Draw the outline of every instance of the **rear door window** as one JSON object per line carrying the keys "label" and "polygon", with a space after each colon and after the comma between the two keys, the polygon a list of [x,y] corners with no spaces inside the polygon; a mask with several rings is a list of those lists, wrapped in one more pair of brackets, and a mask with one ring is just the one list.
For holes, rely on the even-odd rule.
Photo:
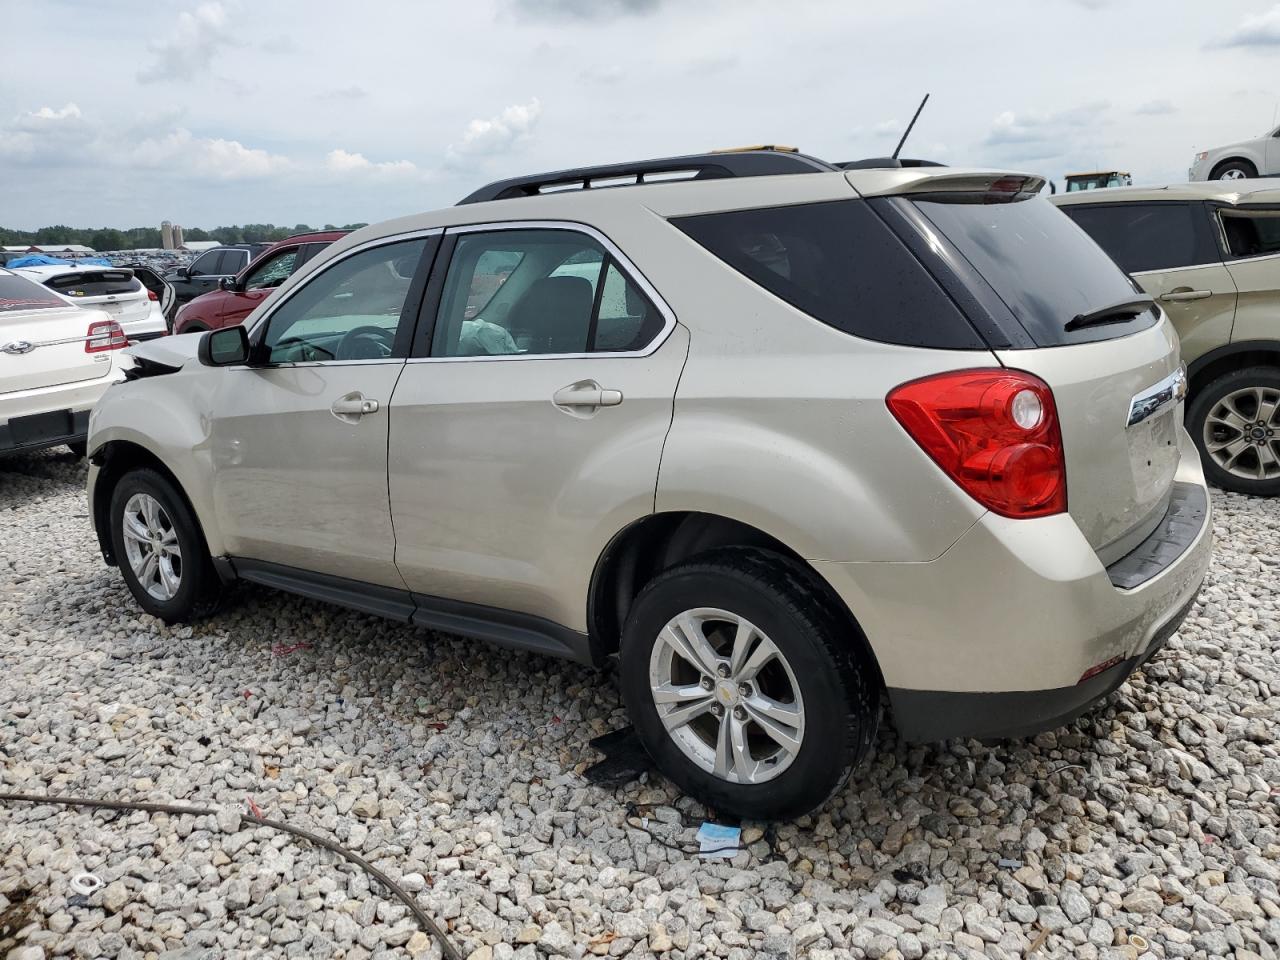
{"label": "rear door window", "polygon": [[223,250],[216,273],[222,275],[236,275],[248,262],[248,256],[246,251],[240,250]]}
{"label": "rear door window", "polygon": [[937,193],[899,201],[913,206],[951,243],[1000,298],[1035,345],[1045,347],[1118,338],[1155,325],[1158,314],[1152,307],[1123,321],[1066,329],[1072,319],[1141,297],[1139,289],[1093,239],[1047,200],[1038,198],[985,202],[982,195]]}
{"label": "rear door window", "polygon": [[1113,258],[1120,267],[1130,273],[1175,269],[1219,261],[1200,204],[1176,202],[1151,202],[1147,203],[1109,203],[1097,205],[1065,205],[1061,209]]}
{"label": "rear door window", "polygon": [[981,349],[985,345],[966,318],[917,259],[863,200],[843,200],[673,218],[672,223],[703,247],[765,290],[819,321],[847,333],[875,341],[936,348]]}
{"label": "rear door window", "polygon": [[1280,211],[1265,213],[1255,213],[1223,211],[1220,215],[1224,235],[1230,257],[1237,258],[1272,255],[1280,252]]}

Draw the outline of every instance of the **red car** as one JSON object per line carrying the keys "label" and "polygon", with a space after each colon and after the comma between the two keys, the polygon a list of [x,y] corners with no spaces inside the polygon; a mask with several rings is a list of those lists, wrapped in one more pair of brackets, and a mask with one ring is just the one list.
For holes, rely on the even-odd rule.
{"label": "red car", "polygon": [[303,264],[328,245],[346,235],[347,231],[329,231],[296,235],[272,245],[233,278],[224,278],[220,289],[198,296],[179,309],[175,317],[172,332],[176,334],[202,331],[239,324],[278,286]]}

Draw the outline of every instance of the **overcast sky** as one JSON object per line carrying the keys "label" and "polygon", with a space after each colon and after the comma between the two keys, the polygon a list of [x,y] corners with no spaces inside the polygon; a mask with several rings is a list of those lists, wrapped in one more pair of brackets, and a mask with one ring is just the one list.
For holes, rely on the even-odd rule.
{"label": "overcast sky", "polygon": [[137,226],[169,219],[192,227],[261,221],[279,224],[372,221],[447,205],[486,181],[519,173],[765,142],[790,144],[835,161],[888,154],[923,92],[933,96],[905,152],[957,165],[1001,166],[1061,177],[1077,170],[1123,167],[1141,184],[1182,180],[1195,150],[1255,136],[1273,124],[1280,95],[1280,4],[1269,0],[1037,0],[1001,5],[926,0],[870,5],[843,0],[370,0],[336,3],[325,0],[0,0],[0,226]]}

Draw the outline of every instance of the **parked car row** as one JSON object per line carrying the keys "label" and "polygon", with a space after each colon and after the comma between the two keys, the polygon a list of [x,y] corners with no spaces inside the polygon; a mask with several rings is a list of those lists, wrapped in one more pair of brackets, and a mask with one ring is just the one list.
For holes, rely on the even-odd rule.
{"label": "parked car row", "polygon": [[786,150],[755,149],[569,171],[490,184],[451,208],[363,229],[289,261],[266,254],[223,293],[243,299],[279,283],[239,325],[216,326],[232,308],[187,306],[178,325],[218,327],[132,347],[128,382],[108,387],[89,421],[89,511],[103,552],[145,611],[174,623],[210,614],[234,580],[254,581],[397,619],[592,664],[616,658],[628,713],[664,773],[721,812],[754,818],[791,817],[822,804],[870,749],[885,696],[905,740],[1021,735],[1064,723],[1116,688],[1175,631],[1193,604],[1211,559],[1211,507],[1199,456],[1182,423],[1187,382],[1172,321],[1089,236],[1040,196],[1037,176],[887,163],[852,169]]}

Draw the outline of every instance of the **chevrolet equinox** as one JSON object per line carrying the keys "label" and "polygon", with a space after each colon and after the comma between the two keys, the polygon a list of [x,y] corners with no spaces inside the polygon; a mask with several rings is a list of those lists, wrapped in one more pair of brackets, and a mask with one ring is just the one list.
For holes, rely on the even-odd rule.
{"label": "chevrolet equinox", "polygon": [[884,698],[907,740],[1023,735],[1067,722],[1118,686],[1159,648],[1186,615],[1210,563],[1210,505],[1199,459],[1183,425],[1184,374],[1170,321],[1084,232],[1042,198],[1036,176],[924,166],[834,164],[777,148],[571,170],[490,184],[452,208],[359,229],[307,261],[238,326],[135,346],[127,381],[109,389],[91,417],[89,495],[99,544],[145,611],[172,623],[210,614],[231,582],[247,580],[411,623],[598,665],[614,658],[630,718],[660,770],[719,811],[755,818],[789,818],[822,805],[870,750]]}

